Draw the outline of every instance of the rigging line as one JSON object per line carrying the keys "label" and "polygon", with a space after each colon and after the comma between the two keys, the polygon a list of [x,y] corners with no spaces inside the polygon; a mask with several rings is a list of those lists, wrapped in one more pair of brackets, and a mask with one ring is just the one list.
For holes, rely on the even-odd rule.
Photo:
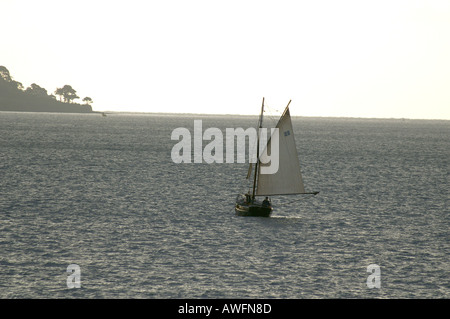
{"label": "rigging line", "polygon": [[277,108],[272,107],[268,104],[265,104],[265,106],[267,106],[268,111],[274,113],[272,112],[281,113],[281,111]]}
{"label": "rigging line", "polygon": [[[272,126],[274,127],[276,124],[281,115],[281,112],[277,109],[272,108],[266,104],[265,103],[265,107],[264,114],[265,112],[265,117],[268,117],[271,121]],[[266,106],[267,108],[269,110],[266,110]]]}
{"label": "rigging line", "polygon": [[270,123],[270,127],[275,127],[280,117],[280,115],[278,114],[267,114],[266,117],[269,121],[266,120],[266,124],[268,122]]}

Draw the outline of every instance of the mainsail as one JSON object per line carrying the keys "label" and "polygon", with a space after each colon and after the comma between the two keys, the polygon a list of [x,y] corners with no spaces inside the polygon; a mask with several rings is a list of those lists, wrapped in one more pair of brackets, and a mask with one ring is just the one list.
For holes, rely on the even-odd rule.
{"label": "mainsail", "polygon": [[[261,155],[258,170],[258,180],[257,184],[256,195],[264,195],[264,196],[305,193],[296,146],[294,137],[292,124],[288,104],[276,127],[278,130],[278,134],[274,134],[269,140],[265,149]],[[279,143],[279,164],[278,171],[273,174],[261,174],[262,167],[271,165],[268,158],[268,149],[271,150],[271,140],[278,137]]]}

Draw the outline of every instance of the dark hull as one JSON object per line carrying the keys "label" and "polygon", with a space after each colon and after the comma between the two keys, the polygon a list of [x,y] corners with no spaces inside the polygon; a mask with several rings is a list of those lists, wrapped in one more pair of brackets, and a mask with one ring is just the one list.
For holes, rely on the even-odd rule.
{"label": "dark hull", "polygon": [[246,216],[265,217],[269,217],[273,210],[273,208],[269,206],[265,206],[252,204],[249,205],[245,204],[241,204],[237,203],[235,207],[235,209],[236,215],[241,216]]}

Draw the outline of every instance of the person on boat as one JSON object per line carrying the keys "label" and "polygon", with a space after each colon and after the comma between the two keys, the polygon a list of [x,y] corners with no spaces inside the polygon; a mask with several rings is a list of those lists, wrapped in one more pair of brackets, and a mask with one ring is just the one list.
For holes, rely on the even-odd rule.
{"label": "person on boat", "polygon": [[248,194],[245,194],[246,199],[246,203],[251,203],[251,199],[250,194],[246,193]]}
{"label": "person on boat", "polygon": [[262,203],[263,206],[267,206],[267,207],[271,206],[270,202],[268,198],[269,197],[265,197],[265,198]]}

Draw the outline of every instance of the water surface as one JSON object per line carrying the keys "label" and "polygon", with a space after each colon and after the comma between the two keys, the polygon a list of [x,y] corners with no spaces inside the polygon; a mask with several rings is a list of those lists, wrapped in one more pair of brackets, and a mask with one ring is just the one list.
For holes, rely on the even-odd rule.
{"label": "water surface", "polygon": [[[247,164],[174,164],[171,159],[171,149],[176,142],[170,139],[172,130],[179,127],[193,128],[193,119],[203,119],[203,127],[232,128],[254,126],[257,117],[140,115],[113,114],[105,117],[95,114],[10,113],[0,112],[0,298],[450,298],[449,195],[450,121],[293,118],[293,122],[305,186],[308,191],[321,191],[316,197],[272,197],[275,208],[272,218],[247,218],[234,216],[234,199],[247,172]],[[79,264],[81,271],[81,289],[68,289],[66,268],[69,264]],[[381,270],[381,289],[369,289],[366,283],[369,264],[378,264]]]}

